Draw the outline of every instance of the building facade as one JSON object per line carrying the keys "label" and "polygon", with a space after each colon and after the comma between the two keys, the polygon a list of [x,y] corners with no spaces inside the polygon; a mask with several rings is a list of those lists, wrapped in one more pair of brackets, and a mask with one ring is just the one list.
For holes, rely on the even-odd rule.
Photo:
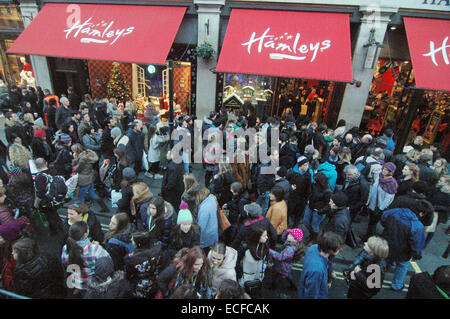
{"label": "building facade", "polygon": [[[375,95],[386,94],[398,103],[389,109],[390,116],[403,117],[402,108],[398,104],[411,98],[411,92],[408,88],[414,87],[414,69],[411,65],[411,60],[405,28],[404,17],[435,19],[446,21],[450,20],[450,4],[448,0],[403,0],[397,1],[381,0],[376,2],[368,0],[231,0],[182,0],[178,1],[106,0],[100,5],[185,7],[186,10],[166,58],[176,61],[174,69],[174,91],[176,103],[180,109],[201,118],[221,107],[242,107],[245,102],[250,102],[256,107],[260,116],[280,115],[287,104],[302,114],[301,106],[306,104],[313,88],[319,97],[306,111],[312,118],[333,128],[339,119],[345,119],[348,128],[357,127],[364,129],[369,125],[376,134],[377,126],[389,124],[384,119],[371,126],[371,119],[366,106]],[[343,81],[334,81],[312,76],[308,78],[281,76],[277,74],[258,74],[219,72],[216,67],[222,51],[233,12],[239,10],[252,10],[288,13],[292,12],[337,14],[348,15],[352,77]],[[30,55],[30,60],[36,80],[36,84],[60,94],[70,85],[80,94],[89,93],[102,98],[106,93],[105,87],[111,74],[112,62],[84,59]],[[148,97],[163,106],[168,94],[167,66],[132,63],[123,63],[121,70],[134,98]],[[84,0],[75,1],[53,0],[49,1],[21,0],[7,5],[20,8],[25,28],[46,4],[100,4],[96,1]],[[215,53],[211,58],[201,58],[196,53],[196,47],[207,43]],[[440,111],[448,113],[448,104]],[[409,129],[403,122],[402,130]]]}

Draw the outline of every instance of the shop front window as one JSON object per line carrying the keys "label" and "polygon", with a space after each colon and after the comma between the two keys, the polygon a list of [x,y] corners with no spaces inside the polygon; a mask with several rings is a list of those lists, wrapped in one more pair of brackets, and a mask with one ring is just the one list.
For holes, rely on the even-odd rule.
{"label": "shop front window", "polygon": [[406,141],[406,145],[410,142],[417,136],[422,136],[425,143],[432,144],[436,142],[440,142],[448,130],[447,125],[450,112],[450,93],[441,91],[423,91],[423,99],[418,108],[416,116],[410,127],[407,127],[407,115],[410,110],[411,101],[413,92],[409,87],[415,87],[414,72],[410,61],[403,61],[380,58],[375,72],[371,88],[360,125],[361,130],[374,136],[380,135],[384,129],[389,128],[394,130],[394,140],[400,136],[403,131],[407,130],[409,133]]}

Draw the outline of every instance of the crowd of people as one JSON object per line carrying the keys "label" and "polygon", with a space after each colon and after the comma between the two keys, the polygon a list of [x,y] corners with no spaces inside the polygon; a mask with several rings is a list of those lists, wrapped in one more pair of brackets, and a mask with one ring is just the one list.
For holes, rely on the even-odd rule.
{"label": "crowd of people", "polygon": [[[431,241],[438,223],[446,223],[449,209],[450,185],[446,159],[440,156],[438,144],[427,148],[419,136],[396,155],[392,129],[386,129],[380,136],[360,135],[358,128],[348,128],[342,119],[334,130],[301,117],[296,121],[290,109],[285,109],[281,117],[257,118],[250,104],[238,112],[212,112],[202,120],[202,132],[214,132],[203,143],[203,181],[196,178],[192,172],[194,153],[184,149],[179,152],[173,148],[180,140],[171,141],[168,123],[159,118],[157,109],[148,107],[145,121],[137,118],[131,101],[122,108],[114,99],[93,99],[87,94],[82,100],[70,90],[60,98],[47,90],[35,92],[12,88],[1,110],[5,120],[5,143],[0,142],[0,264],[2,289],[33,298],[85,298],[204,299],[289,298],[293,293],[299,298],[327,298],[329,288],[336,275],[333,269],[333,259],[345,246],[362,251],[345,272],[349,282],[348,298],[361,299],[374,297],[381,289],[367,284],[373,264],[379,266],[381,282],[390,266],[394,268],[393,291],[403,290],[410,260],[419,260],[426,245],[447,245]],[[431,276],[411,280],[409,298],[429,297],[442,298],[450,291],[450,266],[442,266]],[[228,162],[219,160],[230,146],[236,151],[238,139],[234,131],[254,127],[258,133],[256,145],[245,139],[244,162],[235,158]],[[36,236],[53,236],[60,233],[65,237],[58,257],[45,255],[45,247],[38,247]],[[176,114],[175,131],[194,136],[194,118],[184,114]],[[250,163],[250,152],[266,146],[270,162]],[[110,214],[109,230],[105,234],[92,207],[94,203],[100,207],[95,211]],[[366,220],[360,216],[369,216],[366,232],[360,239],[355,236],[351,226]],[[150,189],[148,179],[161,179],[161,191],[155,195]],[[299,282],[293,279],[292,269],[297,262],[304,264]],[[279,144],[270,149],[273,132],[279,132]],[[278,167],[270,174],[260,172],[275,162]],[[223,137],[224,150],[216,147],[217,135]],[[58,212],[66,212],[67,220],[62,220]],[[381,223],[382,233],[377,227]]]}

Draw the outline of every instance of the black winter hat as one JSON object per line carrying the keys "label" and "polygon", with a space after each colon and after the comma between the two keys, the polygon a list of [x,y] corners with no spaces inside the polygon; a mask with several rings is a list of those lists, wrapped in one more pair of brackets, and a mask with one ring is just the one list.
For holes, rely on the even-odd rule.
{"label": "black winter hat", "polygon": [[338,191],[331,196],[331,198],[337,207],[344,207],[347,205],[348,199],[347,195],[343,192],[342,191]]}

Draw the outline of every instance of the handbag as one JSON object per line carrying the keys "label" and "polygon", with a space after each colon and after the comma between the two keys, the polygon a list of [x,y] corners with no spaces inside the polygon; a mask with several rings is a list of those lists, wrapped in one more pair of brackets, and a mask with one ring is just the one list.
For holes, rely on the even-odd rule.
{"label": "handbag", "polygon": [[224,213],[222,208],[220,208],[219,204],[216,197],[217,211],[217,215],[219,227],[222,231],[224,231],[231,227],[231,224],[228,219]]}

